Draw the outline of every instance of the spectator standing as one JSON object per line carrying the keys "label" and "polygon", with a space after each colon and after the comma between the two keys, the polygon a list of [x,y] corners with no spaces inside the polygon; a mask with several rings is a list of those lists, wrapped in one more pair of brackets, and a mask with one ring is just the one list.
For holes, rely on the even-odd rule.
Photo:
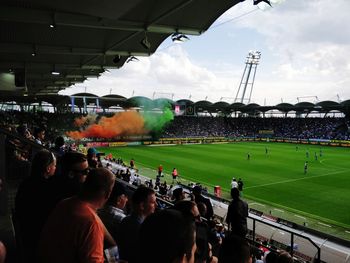
{"label": "spectator standing", "polygon": [[85,181],[88,174],[90,170],[86,156],[84,154],[76,152],[67,152],[62,156],[61,161],[60,174],[57,174],[54,179],[55,188],[55,192],[51,194],[55,195],[56,201],[57,202],[77,194]]}
{"label": "spectator standing", "polygon": [[133,169],[134,169],[135,165],[135,160],[132,158],[130,161],[130,168]]}
{"label": "spectator standing", "polygon": [[59,203],[51,214],[42,232],[39,247],[38,254],[39,262],[44,263],[80,262],[89,263],[104,263],[103,249],[104,233],[104,226],[100,219],[96,214],[96,210],[102,207],[108,199],[114,184],[114,175],[108,170],[104,168],[98,168],[90,173],[86,180],[80,193],[76,196],[66,199]]}
{"label": "spectator standing", "polygon": [[130,263],[137,262],[138,258],[138,254],[134,252],[137,251],[139,239],[138,240],[140,227],[143,222],[149,215],[153,214],[157,206],[156,203],[156,196],[154,190],[150,188],[144,186],[140,186],[134,193],[132,197],[132,213],[128,216],[123,219],[120,226],[119,236],[116,240],[120,249],[120,259],[126,260]]}
{"label": "spectator standing", "polygon": [[41,145],[44,145],[45,135],[45,129],[40,127],[36,128],[35,127],[34,134],[35,142]]}
{"label": "spectator standing", "polygon": [[231,183],[231,189],[236,188],[238,188],[238,183],[234,177],[233,176]]}
{"label": "spectator standing", "polygon": [[159,211],[151,215],[145,220],[140,229],[140,245],[139,249],[133,253],[140,251],[141,262],[166,263],[178,263],[183,262],[194,263],[194,255],[196,250],[195,233],[195,226],[193,218],[182,214],[178,211],[171,209]]}
{"label": "spectator standing", "polygon": [[58,136],[55,140],[54,147],[52,149],[58,157],[60,157],[64,155],[65,151],[65,142],[63,137],[62,136]]}
{"label": "spectator standing", "polygon": [[220,251],[219,262],[222,263],[230,263],[234,262],[245,263],[250,263],[252,262],[252,258],[251,256],[249,243],[243,238],[236,236],[229,236],[224,239]]}
{"label": "spectator standing", "polygon": [[200,203],[204,203],[205,204],[207,208],[207,212],[205,216],[204,217],[208,220],[210,220],[213,216],[214,214],[212,205],[210,199],[203,196],[202,193],[202,189],[200,186],[196,185],[193,189],[194,200],[197,205]]}
{"label": "spectator standing", "polygon": [[95,148],[89,148],[87,152],[87,158],[88,164],[90,168],[95,168],[99,167],[99,161],[98,157],[99,153]]}
{"label": "spectator standing", "polygon": [[240,199],[239,194],[240,196],[239,191],[237,188],[233,188],[232,190],[231,188],[231,194],[232,200],[228,208],[228,210],[226,218],[226,222],[228,225],[228,227],[232,234],[239,236],[244,238],[246,236],[247,232],[247,226],[248,208],[248,204],[244,201]]}
{"label": "spectator standing", "polygon": [[178,173],[178,172],[176,168],[173,168],[172,175],[172,179],[173,179],[172,183],[174,184],[175,180],[177,183]]}
{"label": "spectator standing", "polygon": [[160,164],[158,167],[158,176],[163,177],[164,177],[163,172],[163,166]]}
{"label": "spectator standing", "polygon": [[185,194],[182,187],[179,187],[173,190],[173,203],[175,204],[180,201],[185,199]]}
{"label": "spectator standing", "polygon": [[119,230],[121,222],[126,216],[124,209],[128,200],[128,198],[125,186],[122,183],[116,182],[114,186],[111,194],[107,202],[103,208],[98,211],[98,214],[107,229],[114,239],[117,240]]}
{"label": "spectator standing", "polygon": [[30,176],[21,183],[18,189],[15,200],[15,216],[18,223],[18,228],[20,229],[23,248],[23,255],[27,263],[28,262],[36,262],[35,257],[35,253],[39,239],[40,233],[47,219],[55,204],[52,194],[53,187],[52,176],[54,175],[56,168],[56,159],[52,152],[45,150],[41,150],[33,157]]}

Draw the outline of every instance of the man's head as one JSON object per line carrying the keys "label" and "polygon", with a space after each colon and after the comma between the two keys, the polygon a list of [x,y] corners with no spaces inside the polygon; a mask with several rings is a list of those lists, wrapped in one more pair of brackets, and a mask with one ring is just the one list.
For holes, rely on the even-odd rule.
{"label": "man's head", "polygon": [[179,201],[185,199],[185,194],[182,187],[180,187],[173,190],[173,196],[176,201]]}
{"label": "man's head", "polygon": [[111,194],[107,202],[109,205],[114,206],[120,209],[124,209],[125,206],[128,200],[128,198],[126,188],[122,183],[116,182],[114,186]]}
{"label": "man's head", "polygon": [[89,166],[93,168],[97,168],[98,164],[98,158],[99,152],[94,148],[89,148],[87,152],[87,158]]}
{"label": "man's head", "polygon": [[[195,230],[195,226],[193,218],[184,216],[181,212],[170,209],[159,211],[147,217],[143,224],[141,225],[140,234],[140,244],[141,256],[144,262],[165,263],[178,263],[183,262],[194,263],[194,253],[196,249],[196,245],[195,241],[196,235]],[[154,253],[150,253],[156,247],[158,252]]]}
{"label": "man's head", "polygon": [[202,188],[198,185],[197,185],[193,187],[192,191],[194,195],[201,195],[202,191]]}
{"label": "man's head", "polygon": [[59,148],[63,146],[65,143],[64,138],[62,136],[58,136],[55,140],[55,147]]}
{"label": "man's head", "polygon": [[231,195],[232,199],[237,200],[238,199],[240,194],[238,189],[236,188],[232,188],[231,191]]}
{"label": "man's head", "polygon": [[44,140],[45,136],[45,129],[41,127],[36,127],[38,128],[35,128],[34,132],[34,136],[35,138],[40,140]]}
{"label": "man's head", "polygon": [[115,182],[115,176],[108,169],[102,168],[98,168],[92,170],[87,177],[82,187],[81,191],[79,195],[82,199],[86,200],[94,204],[98,208],[102,207],[106,202],[110,196]]}
{"label": "man's head", "polygon": [[54,174],[56,170],[56,159],[53,153],[47,150],[42,150],[38,152],[37,152],[32,161],[31,168],[31,176],[34,177],[41,177],[48,178],[54,175]]}
{"label": "man's head", "polygon": [[194,219],[199,221],[201,217],[201,216],[196,203],[192,201],[188,200],[183,200],[178,202],[174,205],[173,209],[179,211],[184,215],[189,217],[193,217]]}
{"label": "man's head", "polygon": [[207,208],[206,204],[202,202],[198,202],[197,205],[199,212],[202,217],[206,217],[207,213]]}
{"label": "man's head", "polygon": [[223,242],[220,250],[219,261],[221,263],[229,263],[233,262],[242,263],[251,263],[252,259],[250,250],[250,246],[248,242],[244,239],[234,235],[229,235],[231,236],[226,237]]}
{"label": "man's head", "polygon": [[144,218],[153,213],[154,213],[155,210],[157,206],[156,202],[156,198],[154,190],[150,188],[144,186],[140,186],[134,193],[132,197],[132,204],[134,212],[143,217]]}
{"label": "man's head", "polygon": [[63,155],[62,160],[62,175],[81,183],[83,183],[84,182],[89,171],[88,167],[89,167],[86,156],[84,154],[76,152],[68,152]]}

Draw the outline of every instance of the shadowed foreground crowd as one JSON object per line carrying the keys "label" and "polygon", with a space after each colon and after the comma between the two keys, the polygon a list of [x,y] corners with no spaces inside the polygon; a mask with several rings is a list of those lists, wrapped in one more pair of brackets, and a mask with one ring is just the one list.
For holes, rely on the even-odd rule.
{"label": "shadowed foreground crowd", "polygon": [[[230,229],[225,230],[221,223],[213,221],[213,212],[210,200],[202,195],[201,188],[197,186],[193,188],[193,200],[186,199],[182,192],[174,190],[173,206],[161,209],[157,203],[156,191],[141,184],[135,191],[131,191],[125,184],[117,180],[115,175],[109,169],[103,168],[94,154],[86,156],[81,153],[72,151],[57,155],[47,150],[39,150],[31,161],[31,173],[19,186],[16,197],[14,218],[17,238],[20,242],[20,253],[24,262],[60,263],[67,262],[101,263],[112,258],[131,263],[144,262],[168,263],[183,262],[239,262],[243,263],[254,262],[262,258],[262,252],[251,247],[245,237],[247,233],[246,219],[248,212],[246,204],[239,196],[239,190],[233,187],[231,194],[233,199],[230,205],[227,220]],[[270,253],[265,256],[265,262],[294,262],[288,253]]]}

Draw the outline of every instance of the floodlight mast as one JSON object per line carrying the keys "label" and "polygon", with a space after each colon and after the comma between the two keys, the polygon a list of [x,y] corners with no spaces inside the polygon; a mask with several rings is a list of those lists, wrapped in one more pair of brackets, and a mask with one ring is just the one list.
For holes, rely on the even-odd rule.
{"label": "floodlight mast", "polygon": [[[252,93],[256,74],[257,66],[261,57],[261,52],[259,51],[249,51],[247,58],[246,57],[245,67],[241,80],[235,99],[235,102],[245,103],[243,102],[247,100],[247,104],[249,104],[251,100]],[[246,92],[248,88],[249,90],[249,96],[250,97],[246,98]]]}

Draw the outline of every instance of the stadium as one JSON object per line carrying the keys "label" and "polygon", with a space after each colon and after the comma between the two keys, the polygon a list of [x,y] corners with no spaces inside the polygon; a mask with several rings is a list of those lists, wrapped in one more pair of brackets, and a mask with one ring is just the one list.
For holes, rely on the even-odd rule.
{"label": "stadium", "polygon": [[[349,193],[350,149],[350,100],[300,101],[294,104],[284,102],[270,106],[253,103],[251,98],[260,52],[249,52],[235,101],[222,99],[218,101],[182,99],[174,100],[172,95],[154,92],[153,98],[110,93],[104,96],[87,92],[61,96],[58,91],[93,77],[98,77],[111,68],[119,68],[140,56],[150,56],[168,36],[174,41],[204,32],[222,13],[242,1],[225,1],[210,3],[195,0],[162,2],[152,5],[146,1],[132,1],[128,3],[85,4],[81,11],[67,3],[46,3],[39,1],[1,5],[0,19],[4,32],[10,28],[14,35],[2,34],[2,69],[0,75],[0,262],[202,262],[350,262],[350,197]],[[18,55],[28,53],[24,63],[19,62]],[[264,3],[270,5],[275,1],[253,1],[253,5]],[[112,8],[121,8],[120,14],[112,14]],[[39,32],[51,36],[46,39],[38,37]],[[80,43],[88,40],[89,48]],[[149,253],[157,247],[159,253]]]}

